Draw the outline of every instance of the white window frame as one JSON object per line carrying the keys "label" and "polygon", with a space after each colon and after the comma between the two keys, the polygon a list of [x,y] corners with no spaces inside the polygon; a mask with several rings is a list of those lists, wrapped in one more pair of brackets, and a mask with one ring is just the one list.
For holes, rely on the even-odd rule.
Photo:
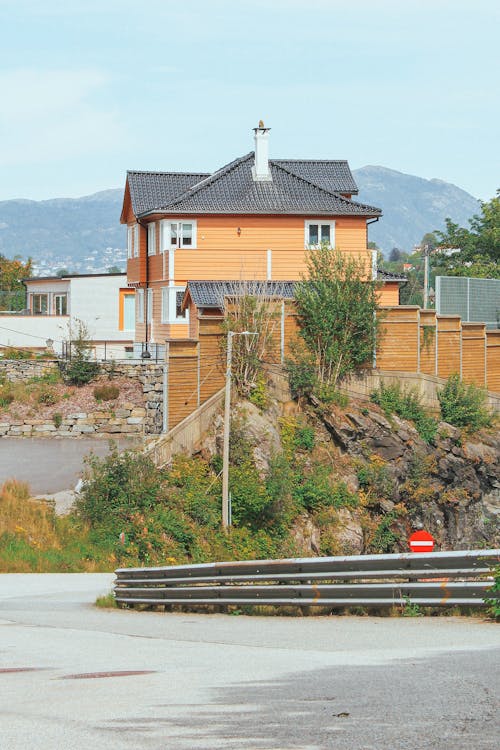
{"label": "white window frame", "polygon": [[[54,293],[53,306],[54,304],[54,315],[68,315],[68,292],[63,293]],[[61,300],[65,299],[66,312],[58,312],[58,300]]]}
{"label": "white window frame", "polygon": [[[32,307],[32,315],[50,315],[50,298],[48,292],[33,292],[31,301]],[[40,311],[38,312],[35,311],[35,298],[39,298]],[[43,297],[45,298],[46,304],[45,303],[46,309],[42,310],[43,305],[40,303]]]}
{"label": "white window frame", "polygon": [[148,224],[148,235],[147,239],[148,247],[147,253],[149,257],[150,256],[156,255],[156,222],[152,222]]}
{"label": "white window frame", "polygon": [[305,221],[305,248],[313,247],[317,247],[321,246],[321,241],[315,245],[309,242],[309,229],[310,225],[317,225],[320,227],[326,225],[330,226],[330,236],[329,247],[335,248],[335,221],[330,221],[323,219],[310,219]]}
{"label": "white window frame", "polygon": [[133,237],[134,227],[131,225],[127,227],[127,257],[132,259],[133,255]]}
{"label": "white window frame", "polygon": [[161,322],[164,324],[189,324],[189,310],[186,309],[184,317],[177,317],[176,311],[177,309],[177,292],[185,292],[185,286],[170,286],[168,287],[162,287],[161,290],[162,297],[161,298],[162,303],[161,308]]}
{"label": "white window frame", "polygon": [[[189,218],[181,218],[174,220],[163,220],[160,224],[160,252],[164,253],[171,250],[182,249],[188,250],[193,249],[197,249],[197,220]],[[182,236],[181,235],[179,244],[171,244],[171,226],[174,225],[191,224],[192,228],[192,245],[183,245]]]}
{"label": "white window frame", "polygon": [[147,313],[146,320],[148,324],[152,322],[153,318],[153,289],[148,287],[147,292]]}
{"label": "white window frame", "polygon": [[144,289],[137,289],[136,299],[137,303],[136,314],[137,324],[144,324],[145,320],[144,309]]}
{"label": "white window frame", "polygon": [[139,225],[137,222],[134,226],[133,245],[133,251],[134,257],[139,257],[140,252],[139,239]]}

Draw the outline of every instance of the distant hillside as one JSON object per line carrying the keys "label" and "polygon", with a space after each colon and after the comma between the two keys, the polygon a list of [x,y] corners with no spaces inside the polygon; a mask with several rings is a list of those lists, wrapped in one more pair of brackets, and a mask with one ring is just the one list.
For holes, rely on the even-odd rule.
{"label": "distant hillside", "polygon": [[419,243],[426,232],[444,228],[445,219],[449,217],[455,222],[462,226],[468,227],[468,220],[479,211],[479,203],[473,196],[452,184],[436,179],[429,180],[406,174],[380,166],[366,166],[353,172],[359,191],[358,200],[381,208],[384,214],[378,223],[372,224],[369,229],[369,239],[374,241],[387,253],[394,247],[410,251],[414,245]]}
{"label": "distant hillside", "polygon": [[[70,271],[100,270],[101,265],[123,265],[126,236],[125,228],[119,223],[123,194],[122,189],[111,189],[77,199],[62,198],[42,201],[20,200],[0,201],[0,252],[8,257],[18,254],[24,257],[32,256],[36,262],[43,261],[46,268],[66,266]],[[116,253],[114,249],[122,251]]]}
{"label": "distant hillside", "polygon": [[[33,256],[37,266],[37,273],[46,273],[63,266],[74,272],[100,271],[114,264],[124,267],[126,242],[125,228],[119,223],[123,192],[119,187],[76,199],[62,198],[42,201],[12,200],[0,202],[0,252],[8,257],[18,254],[24,257]],[[420,241],[425,232],[443,227],[446,216],[467,227],[467,221],[479,208],[478,202],[469,194],[453,185],[437,179],[427,180],[382,167],[366,166],[353,172],[360,191],[359,200],[383,208],[384,215],[380,221],[370,226],[369,237],[387,252],[395,246],[408,250]]]}

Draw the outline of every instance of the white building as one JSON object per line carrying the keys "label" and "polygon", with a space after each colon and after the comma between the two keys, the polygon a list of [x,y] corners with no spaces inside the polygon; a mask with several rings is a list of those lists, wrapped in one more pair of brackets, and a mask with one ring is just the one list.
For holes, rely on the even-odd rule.
{"label": "white building", "polygon": [[130,355],[134,338],[135,314],[135,291],[127,286],[126,273],[114,274],[93,274],[69,275],[61,277],[40,277],[23,280],[26,287],[26,309],[20,313],[0,312],[0,345],[38,350],[45,350],[51,343],[56,353],[61,353],[66,343],[73,337],[77,321],[82,321],[87,329],[97,358],[120,359]]}

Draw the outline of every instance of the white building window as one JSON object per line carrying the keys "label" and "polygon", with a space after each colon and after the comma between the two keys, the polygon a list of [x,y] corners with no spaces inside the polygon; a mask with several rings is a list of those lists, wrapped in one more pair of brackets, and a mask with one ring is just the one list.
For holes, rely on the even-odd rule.
{"label": "white building window", "polygon": [[331,247],[335,247],[335,222],[326,222],[323,220],[318,219],[316,220],[309,220],[305,222],[305,243],[306,247],[317,247],[323,244],[326,244]]}
{"label": "white building window", "polygon": [[144,315],[144,289],[138,289],[136,296],[136,302],[137,306],[136,315],[137,323],[144,323],[145,318]]}
{"label": "white building window", "polygon": [[146,316],[147,323],[151,323],[152,319],[153,309],[153,289],[149,288],[147,291],[147,318]]}
{"label": "white building window", "polygon": [[161,251],[166,252],[172,249],[180,248],[189,249],[194,249],[197,245],[197,225],[196,221],[188,220],[182,220],[178,221],[161,221]]}
{"label": "white building window", "polygon": [[148,256],[156,255],[156,225],[153,221],[152,223],[148,224]]}
{"label": "white building window", "polygon": [[162,323],[188,323],[189,319],[189,313],[187,309],[182,312],[182,302],[184,297],[185,287],[162,287],[162,295],[161,318]]}
{"label": "white building window", "polygon": [[36,293],[32,295],[32,314],[37,315],[47,315],[49,311],[48,306],[48,294]]}
{"label": "white building window", "polygon": [[134,229],[133,245],[133,249],[134,257],[139,257],[139,253],[140,249],[139,244],[140,231],[139,224],[135,224]]}
{"label": "white building window", "polygon": [[133,235],[134,229],[132,226],[128,226],[127,229],[127,257],[132,259],[133,255]]}
{"label": "white building window", "polygon": [[67,293],[61,294],[55,294],[54,299],[54,311],[55,315],[67,315]]}

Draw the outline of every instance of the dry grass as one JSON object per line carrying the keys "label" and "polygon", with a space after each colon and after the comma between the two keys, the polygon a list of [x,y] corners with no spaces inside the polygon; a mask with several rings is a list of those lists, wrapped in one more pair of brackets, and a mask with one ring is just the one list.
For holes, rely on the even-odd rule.
{"label": "dry grass", "polygon": [[31,499],[28,484],[13,479],[6,481],[0,489],[0,536],[6,533],[24,537],[32,547],[58,547],[58,538],[55,526],[55,515],[53,506],[45,501]]}

